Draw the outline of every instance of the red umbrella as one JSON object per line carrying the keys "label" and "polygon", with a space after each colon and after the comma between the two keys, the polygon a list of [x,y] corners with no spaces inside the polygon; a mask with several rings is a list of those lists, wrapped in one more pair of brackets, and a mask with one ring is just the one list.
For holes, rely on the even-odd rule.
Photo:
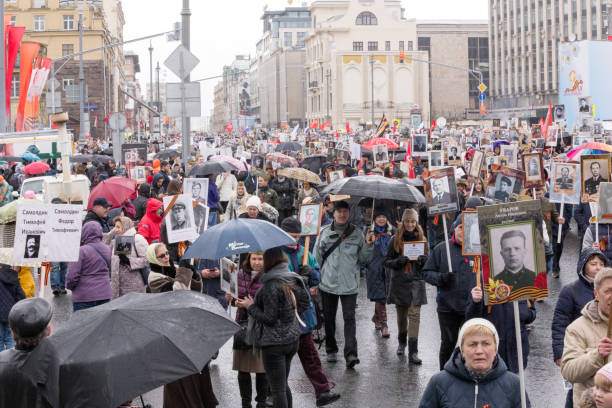
{"label": "red umbrella", "polygon": [[24,173],[31,175],[42,174],[43,174],[50,169],[49,165],[45,163],[41,162],[34,162],[29,164],[24,167]]}
{"label": "red umbrella", "polygon": [[390,149],[398,149],[399,145],[393,141],[387,138],[375,138],[370,140],[362,146],[365,149],[371,150],[374,145],[385,145]]}
{"label": "red umbrella", "polygon": [[104,197],[113,207],[118,207],[136,191],[136,182],[127,178],[115,176],[101,182],[90,192],[88,204],[88,209],[91,209],[93,203],[96,198]]}

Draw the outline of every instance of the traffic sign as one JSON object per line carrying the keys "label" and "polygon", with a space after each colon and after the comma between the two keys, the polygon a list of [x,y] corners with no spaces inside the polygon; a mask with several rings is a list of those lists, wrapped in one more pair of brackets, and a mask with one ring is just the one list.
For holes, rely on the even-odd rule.
{"label": "traffic sign", "polygon": [[485,101],[486,99],[486,94],[484,93],[479,93],[479,101]]}
{"label": "traffic sign", "polygon": [[484,83],[480,83],[478,87],[478,90],[482,93],[484,93],[487,89],[487,87]]}
{"label": "traffic sign", "polygon": [[109,122],[109,126],[112,130],[117,131],[119,131],[124,130],[127,124],[126,117],[123,113],[117,112],[110,114]]}
{"label": "traffic sign", "polygon": [[59,81],[57,79],[53,78],[52,78],[48,80],[47,79],[46,85],[47,89],[55,91],[60,85]]}
{"label": "traffic sign", "polygon": [[181,44],[176,48],[164,62],[165,67],[166,66],[176,75],[182,80],[200,63],[199,59],[185,47]]}
{"label": "traffic sign", "polygon": [[98,109],[98,105],[84,105],[83,109],[84,108],[86,110],[96,110]]}
{"label": "traffic sign", "polygon": [[[179,117],[183,116],[188,117],[196,117],[201,116],[200,83],[198,82],[192,82],[188,83],[166,83],[166,111],[169,116]],[[185,87],[185,112],[182,111],[181,88],[183,84]]]}

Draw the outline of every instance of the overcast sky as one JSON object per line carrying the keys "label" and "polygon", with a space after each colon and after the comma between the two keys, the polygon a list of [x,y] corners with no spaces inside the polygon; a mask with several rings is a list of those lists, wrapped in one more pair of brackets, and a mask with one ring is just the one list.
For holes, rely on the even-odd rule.
{"label": "overcast sky", "polygon": [[[264,6],[268,4],[268,10],[279,10],[289,6],[288,0],[191,0],[191,51],[199,58],[200,64],[192,71],[191,80],[222,74],[222,67],[231,63],[236,54],[255,54],[255,46],[263,31],[261,18]],[[122,0],[125,18],[124,39],[127,40],[172,29],[172,23],[181,20],[182,0]],[[402,0],[402,5],[406,10],[405,14],[407,18],[428,19],[487,19],[487,0]],[[163,62],[179,43],[167,42],[164,36],[152,40],[153,52],[153,67],[159,61],[161,68],[160,81],[176,82],[177,78],[164,67]],[[149,41],[145,41],[125,45],[124,51],[133,51],[140,56],[141,71],[138,75],[144,93],[146,84],[149,80]],[[208,116],[213,106],[213,87],[219,80],[202,81],[203,98],[202,103],[202,116]],[[304,2],[296,0],[290,6],[299,6]]]}

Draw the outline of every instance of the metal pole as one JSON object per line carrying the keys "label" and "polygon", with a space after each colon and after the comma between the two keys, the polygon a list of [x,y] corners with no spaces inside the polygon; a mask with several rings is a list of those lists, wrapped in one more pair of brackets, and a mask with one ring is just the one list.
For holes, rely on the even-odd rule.
{"label": "metal pole", "polygon": [[[7,120],[6,119],[6,92],[5,85],[6,77],[5,64],[6,48],[5,33],[5,29],[4,22],[0,26],[0,38],[2,38],[2,44],[0,47],[0,99],[1,103],[0,108],[0,131],[5,132]],[[4,18],[5,14],[4,7],[5,6],[4,1],[0,1],[0,21],[3,22]]]}
{"label": "metal pole", "polygon": [[160,140],[161,138],[161,112],[162,110],[160,98],[160,67],[159,62],[157,62],[156,73],[156,105],[158,109],[158,113],[157,120],[158,126],[157,128],[159,133],[158,133]]}
{"label": "metal pole", "polygon": [[152,58],[152,54],[153,50],[152,43],[151,41],[148,49],[150,56],[150,86],[149,98],[150,105],[153,101],[153,77]]}
{"label": "metal pole", "polygon": [[83,51],[83,11],[82,7],[79,7],[79,20],[78,24],[79,32],[79,52],[81,53],[79,58],[79,84],[80,88],[79,109],[80,130],[79,133],[79,145],[84,145],[86,142],[86,134],[87,132],[85,120],[84,104],[85,96],[85,91],[83,61],[83,55],[81,52]]}
{"label": "metal pole", "polygon": [[374,131],[374,56],[370,54],[371,75],[371,124],[372,122],[371,127],[372,131]]}
{"label": "metal pole", "polygon": [[326,98],[327,116],[327,120],[330,120],[329,100],[329,94],[330,96],[329,89],[329,81],[331,74],[329,69],[326,74],[326,94],[327,92]]}
{"label": "metal pole", "polygon": [[[185,111],[185,84],[189,83],[190,79],[190,75],[188,75],[183,78],[182,82],[183,84],[181,88],[182,110],[182,137],[183,147],[182,145],[183,160],[185,167],[185,171],[187,171],[187,163],[190,156],[190,123]],[[190,47],[190,17],[191,13],[189,7],[189,0],[183,0],[183,7],[181,13],[182,28],[181,39],[182,44],[188,51]]]}

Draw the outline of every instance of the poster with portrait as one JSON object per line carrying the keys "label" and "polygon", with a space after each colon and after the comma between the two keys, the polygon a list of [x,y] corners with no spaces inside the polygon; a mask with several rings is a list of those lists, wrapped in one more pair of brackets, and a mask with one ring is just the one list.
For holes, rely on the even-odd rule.
{"label": "poster with portrait", "polygon": [[184,194],[191,196],[192,200],[204,205],[207,206],[208,196],[209,178],[186,178],[183,183],[183,190]]}
{"label": "poster with portrait", "polygon": [[375,165],[387,163],[389,162],[388,148],[387,145],[376,145],[372,146],[372,151],[374,159],[374,163]]}
{"label": "poster with portrait", "polygon": [[531,298],[536,299],[548,296],[545,252],[542,232],[543,218],[540,199],[477,207],[480,238],[484,289],[486,294],[484,298],[486,304],[492,305]]}
{"label": "poster with portrait", "polygon": [[557,142],[558,128],[554,126],[550,126],[547,128],[546,137],[546,146],[553,147],[557,146]]}
{"label": "poster with portrait", "polygon": [[599,154],[597,155],[585,155],[581,156],[582,193],[582,197],[581,201],[584,203],[589,202],[598,202],[599,188],[599,184],[602,183],[609,182],[610,170],[610,154]]}
{"label": "poster with portrait", "polygon": [[587,134],[591,134],[593,131],[594,119],[592,115],[593,114],[586,112],[588,113],[579,113],[578,116],[578,132],[582,135]]}
{"label": "poster with portrait", "polygon": [[412,136],[412,146],[411,144],[412,152],[412,156],[417,157],[427,157],[427,135],[416,134]]}
{"label": "poster with portrait", "polygon": [[606,182],[604,183],[600,183],[599,188],[600,193],[599,195],[597,220],[601,223],[612,223],[612,182]]}
{"label": "poster with portrait", "polygon": [[428,177],[424,180],[425,194],[427,202],[429,216],[458,211],[459,207],[458,202],[457,189],[455,177],[455,172],[453,167],[446,167],[430,171]]}
{"label": "poster with portrait", "polygon": [[557,123],[565,121],[565,106],[563,105],[554,105],[553,108],[553,122]]}
{"label": "poster with portrait", "polygon": [[567,204],[576,205],[580,204],[581,196],[581,186],[580,182],[581,178],[580,163],[557,162],[553,162],[551,170],[550,187],[550,195],[549,199],[551,202],[560,203],[563,201]]}
{"label": "poster with portrait", "polygon": [[517,129],[510,129],[509,132],[509,138],[511,142],[519,142],[519,133]]}
{"label": "poster with portrait", "polygon": [[135,244],[134,243],[134,235],[128,236],[120,235],[116,235],[114,239],[115,244],[114,249],[114,253],[117,255],[123,254],[124,255],[130,255]]}
{"label": "poster with portrait", "polygon": [[314,204],[302,204],[299,209],[299,219],[301,223],[301,231],[300,235],[305,235],[303,236],[311,235],[315,236],[319,234],[321,226],[322,203],[318,203]]}
{"label": "poster with portrait", "polygon": [[437,169],[443,167],[444,163],[444,152],[441,150],[438,150],[434,151],[429,151],[428,154],[428,163],[429,163],[428,167],[430,170]]}
{"label": "poster with portrait", "polygon": [[195,229],[197,237],[198,236],[208,229],[209,212],[210,208],[200,203],[193,206]]}
{"label": "poster with portrait", "polygon": [[464,211],[462,214],[463,236],[462,247],[462,255],[467,256],[481,256],[480,241],[480,236],[478,220],[478,215],[476,211]]}
{"label": "poster with portrait", "polygon": [[492,170],[488,185],[491,187],[486,190],[487,197],[501,203],[504,203],[512,201],[517,201],[524,184],[525,173],[516,169],[500,166],[496,166]]}
{"label": "poster with portrait", "polygon": [[459,147],[459,146],[454,145],[450,145],[447,149],[447,163],[448,165],[457,166],[461,166],[462,162],[461,161],[461,151]]}
{"label": "poster with portrait", "polygon": [[265,156],[263,155],[252,155],[251,158],[251,166],[256,169],[263,169],[265,164]]}
{"label": "poster with portrait", "polygon": [[238,283],[237,279],[238,275],[238,266],[233,262],[229,259],[224,257],[220,261],[220,269],[219,273],[221,290],[229,294],[233,297],[237,299],[238,297]]}
{"label": "poster with portrait", "polygon": [[503,156],[507,157],[508,161],[507,167],[517,168],[517,151],[518,149],[516,145],[512,144],[510,145],[501,145],[500,148],[500,155]]}
{"label": "poster with portrait", "polygon": [[581,113],[586,113],[591,115],[592,118],[592,97],[590,96],[582,96],[578,98],[578,112]]}
{"label": "poster with portrait", "polygon": [[535,188],[544,187],[544,171],[541,154],[537,152],[533,153],[527,153],[523,154],[522,159],[523,169],[525,173],[525,179],[524,188],[530,189]]}
{"label": "poster with portrait", "polygon": [[468,172],[468,176],[474,179],[480,178],[481,170],[485,162],[485,153],[476,149],[473,153],[473,155]]}
{"label": "poster with portrait", "polygon": [[346,174],[345,169],[336,170],[331,168],[327,168],[326,175],[327,183],[330,184],[335,181],[342,179],[346,177]]}
{"label": "poster with portrait", "polygon": [[586,133],[588,134],[576,135],[572,136],[572,146],[577,147],[587,143],[593,142],[594,140],[590,133]]}
{"label": "poster with portrait", "polygon": [[165,213],[166,229],[169,243],[173,243],[195,239],[197,236],[195,228],[193,205],[192,195],[186,194],[177,195],[167,196],[163,198],[164,209]]}

